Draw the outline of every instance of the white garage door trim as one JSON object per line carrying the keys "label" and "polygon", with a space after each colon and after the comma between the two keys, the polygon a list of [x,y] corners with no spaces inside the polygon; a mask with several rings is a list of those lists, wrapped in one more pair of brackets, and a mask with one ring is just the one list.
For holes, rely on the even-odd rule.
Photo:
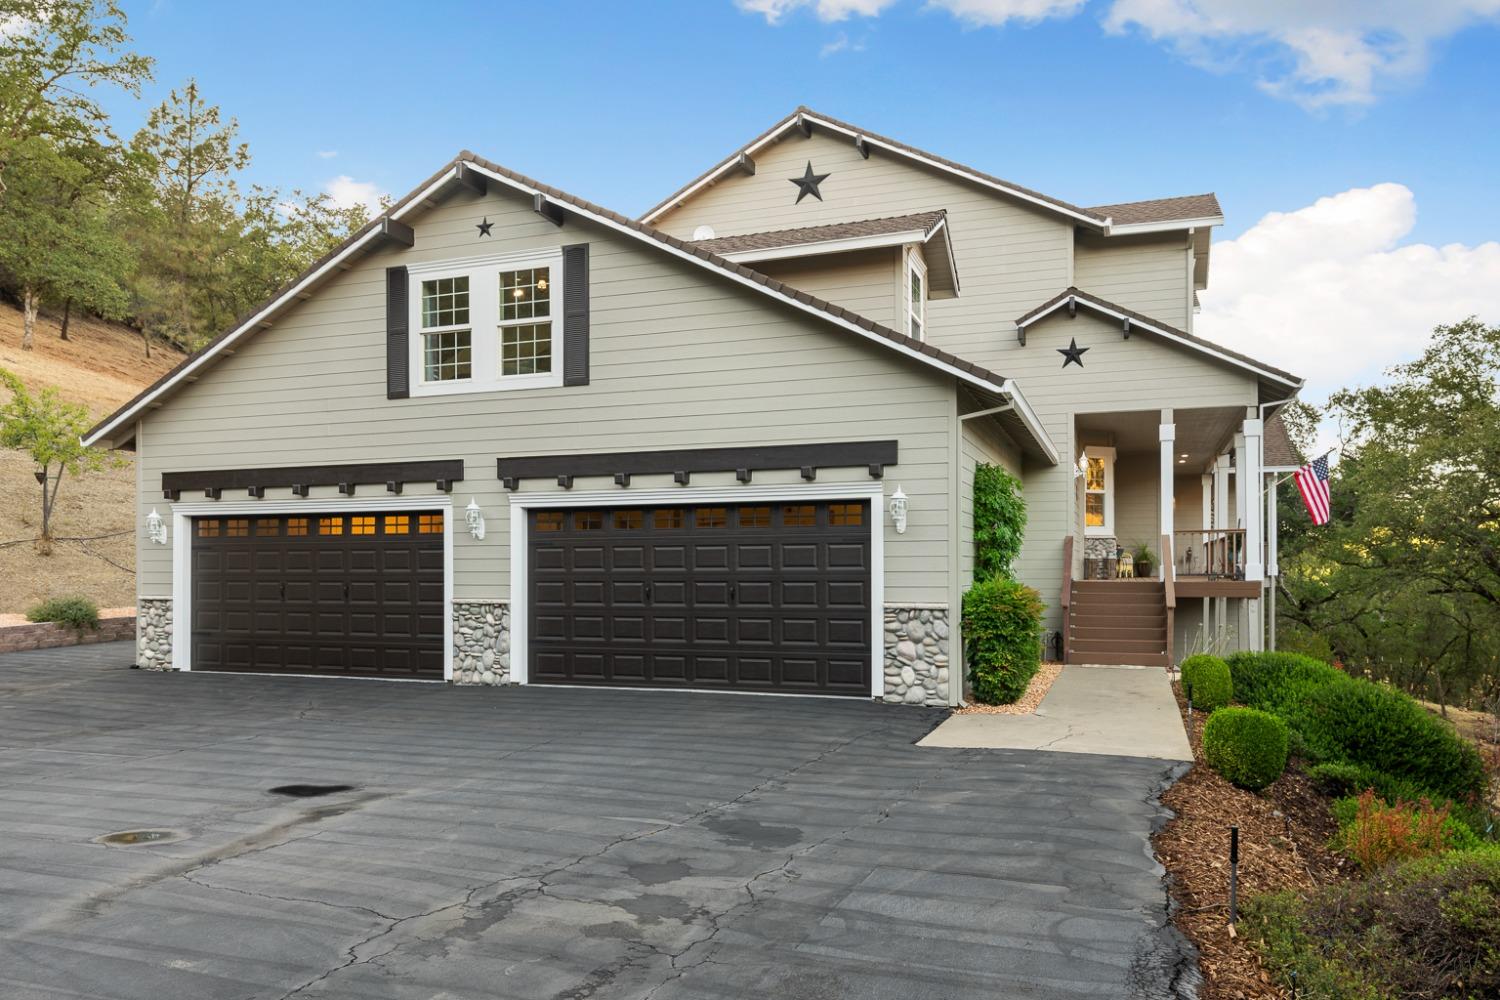
{"label": "white garage door trim", "polygon": [[453,501],[447,494],[431,496],[368,497],[346,496],[322,499],[180,502],[170,505],[172,516],[172,663],[174,670],[191,672],[191,574],[192,518],[218,516],[334,513],[352,511],[440,510],[444,515],[443,550],[443,677],[446,682],[452,679],[453,534],[454,530]]}
{"label": "white garage door trim", "polygon": [[871,644],[871,696],[878,698],[884,694],[884,486],[879,482],[849,484],[810,484],[803,486],[692,487],[616,490],[611,492],[561,491],[510,494],[510,577],[512,649],[511,678],[514,683],[529,684],[528,603],[527,512],[532,509],[651,505],[689,505],[718,502],[729,503],[847,500],[862,500],[870,502],[871,601],[870,614]]}

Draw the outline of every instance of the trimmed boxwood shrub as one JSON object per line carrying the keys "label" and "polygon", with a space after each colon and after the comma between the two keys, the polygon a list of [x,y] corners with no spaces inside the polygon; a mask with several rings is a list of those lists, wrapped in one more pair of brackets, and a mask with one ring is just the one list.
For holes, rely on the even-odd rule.
{"label": "trimmed boxwood shrub", "polygon": [[1342,672],[1325,662],[1300,654],[1276,652],[1236,652],[1226,658],[1230,671],[1235,698],[1242,704],[1267,711],[1277,712],[1294,705],[1313,688],[1329,683],[1343,676]]}
{"label": "trimmed boxwood shrub", "polygon": [[85,629],[97,629],[99,621],[98,607],[95,602],[86,597],[76,596],[49,599],[31,608],[26,614],[28,620],[34,622],[52,622],[81,631]]}
{"label": "trimmed boxwood shrub", "polygon": [[1288,749],[1287,726],[1272,714],[1249,708],[1228,707],[1215,710],[1205,725],[1202,736],[1203,751],[1207,763],[1234,785],[1253,790],[1264,788],[1280,776],[1286,765]]}
{"label": "trimmed boxwood shrub", "polygon": [[1232,700],[1233,692],[1230,669],[1224,660],[1208,654],[1199,654],[1186,658],[1181,665],[1181,682],[1184,692],[1191,694],[1191,702],[1194,708],[1210,711],[1226,705]]}
{"label": "trimmed boxwood shrub", "polygon": [[997,576],[974,584],[964,595],[962,606],[962,629],[969,666],[969,682],[974,697],[983,704],[1004,704],[1013,702],[1025,692],[1040,663],[1043,603],[1035,590],[1009,578]]}

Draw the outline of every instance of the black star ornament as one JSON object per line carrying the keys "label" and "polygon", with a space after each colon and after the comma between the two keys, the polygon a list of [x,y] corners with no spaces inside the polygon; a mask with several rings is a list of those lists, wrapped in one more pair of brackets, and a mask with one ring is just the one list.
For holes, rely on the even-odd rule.
{"label": "black star ornament", "polygon": [[1065,357],[1062,366],[1064,368],[1071,364],[1076,364],[1080,367],[1083,367],[1082,360],[1082,354],[1091,349],[1086,347],[1080,348],[1076,343],[1076,338],[1070,338],[1070,344],[1068,348],[1060,348],[1056,350]]}
{"label": "black star ornament", "polygon": [[486,216],[481,223],[475,225],[478,230],[481,237],[489,237],[492,235],[491,230],[494,224],[490,222]]}
{"label": "black star ornament", "polygon": [[820,183],[828,178],[831,174],[815,174],[809,159],[804,175],[799,178],[789,178],[790,182],[798,186],[799,192],[795,203],[799,203],[805,197],[810,194],[819,200],[823,201],[819,189]]}

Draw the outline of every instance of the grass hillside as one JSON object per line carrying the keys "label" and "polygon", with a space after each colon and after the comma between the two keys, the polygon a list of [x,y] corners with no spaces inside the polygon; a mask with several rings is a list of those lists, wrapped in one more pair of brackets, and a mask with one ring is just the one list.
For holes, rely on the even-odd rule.
{"label": "grass hillside", "polygon": [[[57,540],[47,553],[34,542],[40,532],[40,488],[33,477],[34,466],[24,454],[0,449],[0,580],[0,614],[21,612],[43,598],[79,594],[93,598],[102,607],[122,607],[134,604],[134,523],[132,501],[135,474],[132,453],[122,451],[123,467],[64,479],[52,521]],[[34,391],[48,385],[57,386],[65,399],[82,404],[97,418],[108,414],[181,360],[182,354],[153,344],[151,359],[145,358],[141,336],[129,327],[74,315],[66,342],[59,339],[59,317],[44,315],[39,321],[32,352],[21,351],[22,317],[14,305],[0,300],[0,366],[14,372]]]}

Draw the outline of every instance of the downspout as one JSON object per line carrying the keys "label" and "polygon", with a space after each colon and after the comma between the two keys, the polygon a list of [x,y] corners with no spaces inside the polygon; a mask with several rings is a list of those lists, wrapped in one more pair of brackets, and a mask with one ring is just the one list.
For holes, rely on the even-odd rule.
{"label": "downspout", "polygon": [[962,424],[969,415],[959,414],[960,394],[955,383],[950,440],[950,465],[952,470],[949,503],[949,611],[949,673],[946,697],[948,705],[957,707],[963,701],[966,673],[966,659],[961,624],[961,613],[963,585],[960,555],[959,533],[961,525],[960,507],[962,491]]}

